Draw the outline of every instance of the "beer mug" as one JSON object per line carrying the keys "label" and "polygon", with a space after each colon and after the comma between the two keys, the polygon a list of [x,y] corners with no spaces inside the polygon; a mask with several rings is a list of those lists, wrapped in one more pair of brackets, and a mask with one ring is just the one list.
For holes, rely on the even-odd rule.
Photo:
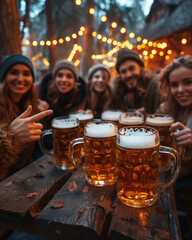
{"label": "beer mug", "polygon": [[[159,132],[160,138],[160,144],[162,145],[171,147],[172,145],[172,138],[170,135],[169,129],[170,127],[174,122],[174,120],[172,116],[164,114],[151,114],[147,116],[146,121],[146,125],[154,128]],[[170,168],[171,156],[163,154],[159,154],[159,160],[160,168],[163,169],[169,170]]]}
{"label": "beer mug", "polygon": [[145,125],[144,124],[144,120],[145,122],[144,115],[142,113],[132,110],[133,111],[124,112],[120,115],[119,120],[119,128],[121,128],[125,126]]}
{"label": "beer mug", "polygon": [[[86,172],[86,179],[89,184],[96,186],[100,186],[100,187],[114,184],[116,181],[116,141],[117,127],[115,123],[104,121],[98,121],[96,122],[90,122],[85,125],[84,130],[84,138],[74,139],[70,144],[70,154],[73,162],[76,167],[81,171]],[[78,151],[75,149],[80,147],[83,143],[85,147],[85,162],[83,166],[78,165],[78,155],[76,158],[74,153]]]}
{"label": "beer mug", "polygon": [[[52,121],[52,129],[49,129],[42,132],[40,140],[40,146],[42,151],[46,154],[52,157],[54,157],[55,161],[55,166],[58,168],[63,170],[68,169],[73,169],[74,167],[69,156],[69,144],[71,140],[76,138],[80,136],[80,129],[79,120],[76,118],[64,117],[57,117],[59,118],[54,118]],[[43,138],[47,135],[49,135],[52,134],[53,138],[53,152],[47,150],[44,144]]]}
{"label": "beer mug", "polygon": [[68,115],[71,117],[77,118],[78,119],[80,123],[80,127],[81,137],[85,136],[84,135],[84,128],[85,124],[91,121],[93,121],[94,116],[93,115],[92,111],[88,112],[73,112],[70,114]]}
{"label": "beer mug", "polygon": [[[117,138],[117,191],[118,197],[120,201],[129,206],[138,208],[145,207],[152,205],[157,199],[158,195],[158,191],[166,188],[173,184],[178,176],[180,168],[180,159],[178,154],[176,150],[170,147],[160,146],[160,140],[158,131],[155,129],[150,127],[135,126],[131,127],[126,127],[122,128],[118,131]],[[159,169],[158,158],[159,152],[162,153],[171,154],[174,160],[171,165],[172,171],[168,172],[170,173],[169,180],[159,180]]]}
{"label": "beer mug", "polygon": [[107,110],[103,111],[101,115],[101,119],[107,121],[111,121],[117,124],[118,127],[119,121],[119,117],[122,112],[123,114],[123,111],[118,109],[113,109],[115,110]]}

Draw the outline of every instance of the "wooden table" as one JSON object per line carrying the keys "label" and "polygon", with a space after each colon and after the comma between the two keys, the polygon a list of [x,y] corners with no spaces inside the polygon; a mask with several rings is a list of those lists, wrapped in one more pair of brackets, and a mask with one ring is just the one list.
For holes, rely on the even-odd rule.
{"label": "wooden table", "polygon": [[92,240],[96,239],[111,240],[151,240],[149,239],[175,240],[182,239],[180,232],[173,191],[171,187],[159,193],[158,201],[154,205],[150,207],[139,209],[132,208],[125,205],[118,201],[116,195],[116,185],[101,188],[92,186],[87,184],[84,173],[74,170],[70,170],[64,171],[56,169],[51,159],[47,156],[43,156],[0,183],[0,222],[1,228],[25,231],[25,232],[47,236],[57,239],[76,240]]}

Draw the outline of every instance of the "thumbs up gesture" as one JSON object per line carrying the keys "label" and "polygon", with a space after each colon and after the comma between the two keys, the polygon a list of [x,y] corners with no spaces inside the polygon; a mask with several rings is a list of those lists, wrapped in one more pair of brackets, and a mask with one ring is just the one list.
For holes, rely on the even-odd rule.
{"label": "thumbs up gesture", "polygon": [[13,121],[10,126],[10,130],[14,135],[18,141],[22,144],[28,143],[34,141],[39,140],[42,132],[43,125],[41,123],[37,123],[35,122],[53,113],[53,111],[51,110],[47,110],[34,115],[29,117],[30,114],[32,110],[32,106],[30,104],[25,112],[24,112]]}

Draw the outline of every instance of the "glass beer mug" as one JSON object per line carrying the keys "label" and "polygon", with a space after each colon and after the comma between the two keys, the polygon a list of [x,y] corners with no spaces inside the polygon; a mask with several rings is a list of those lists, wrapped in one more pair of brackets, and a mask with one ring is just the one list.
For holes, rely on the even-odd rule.
{"label": "glass beer mug", "polygon": [[119,109],[113,109],[111,110],[107,110],[103,111],[101,115],[101,119],[107,121],[111,121],[117,124],[117,127],[119,122],[119,117],[122,112],[123,114],[123,111]]}
{"label": "glass beer mug", "polygon": [[[116,154],[117,162],[117,191],[118,197],[120,201],[129,206],[138,208],[145,207],[152,205],[157,199],[158,195],[158,191],[168,187],[173,184],[178,176],[180,168],[180,160],[178,154],[176,150],[170,147],[160,146],[160,140],[158,131],[154,128],[148,127],[132,126],[134,127],[126,127],[122,128],[118,131],[117,138],[117,156]],[[173,171],[170,171],[169,181],[159,180],[159,174],[160,170],[159,166],[158,159],[159,152],[168,154],[172,155],[174,164],[170,165]]]}
{"label": "glass beer mug", "polygon": [[93,117],[93,112],[91,111],[87,112],[73,112],[68,116],[73,117],[78,119],[80,123],[80,127],[81,137],[85,136],[84,135],[84,128],[85,124],[91,121],[93,121],[94,115]]}
{"label": "glass beer mug", "polygon": [[[68,169],[73,169],[74,167],[69,156],[69,144],[71,140],[76,138],[80,136],[80,128],[79,121],[77,118],[63,117],[57,117],[59,118],[54,118],[52,121],[52,129],[49,129],[42,132],[40,140],[40,146],[42,151],[46,154],[52,157],[54,157],[55,161],[55,166],[58,168],[63,170]],[[44,144],[43,138],[47,135],[49,135],[52,134],[53,138],[53,152],[47,150]]]}
{"label": "glass beer mug", "polygon": [[[104,121],[100,121],[96,122],[90,122],[85,125],[84,130],[84,138],[74,139],[70,144],[70,154],[74,165],[81,171],[86,172],[86,179],[89,184],[96,186],[100,186],[100,187],[113,184],[116,182],[116,141],[117,127],[115,123]],[[85,162],[83,166],[78,165],[78,158],[80,157],[75,154],[77,152],[77,148],[81,148],[81,144],[84,144],[85,150]]]}
{"label": "glass beer mug", "polygon": [[145,119],[144,120],[144,115],[142,113],[132,110],[133,111],[124,112],[120,115],[119,120],[119,128],[121,128],[125,126],[133,126],[144,125]]}
{"label": "glass beer mug", "polygon": [[[169,129],[170,127],[174,122],[174,120],[172,116],[165,114],[151,114],[147,116],[146,121],[146,125],[154,128],[159,132],[160,138],[160,144],[164,146],[168,146],[171,147],[172,145],[172,138],[170,135]],[[163,154],[159,154],[159,160],[160,168],[163,169],[170,170],[171,156]]]}

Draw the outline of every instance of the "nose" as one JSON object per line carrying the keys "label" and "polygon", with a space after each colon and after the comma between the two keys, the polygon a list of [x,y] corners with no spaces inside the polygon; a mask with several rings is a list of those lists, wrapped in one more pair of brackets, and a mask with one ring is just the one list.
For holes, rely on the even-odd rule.
{"label": "nose", "polygon": [[23,81],[24,80],[23,73],[22,75],[21,73],[17,75],[17,80],[19,81]]}
{"label": "nose", "polygon": [[184,90],[184,88],[182,84],[179,84],[178,87],[178,92],[183,92]]}
{"label": "nose", "polygon": [[128,78],[132,76],[132,75],[131,71],[128,71],[127,69],[126,74],[126,78]]}

